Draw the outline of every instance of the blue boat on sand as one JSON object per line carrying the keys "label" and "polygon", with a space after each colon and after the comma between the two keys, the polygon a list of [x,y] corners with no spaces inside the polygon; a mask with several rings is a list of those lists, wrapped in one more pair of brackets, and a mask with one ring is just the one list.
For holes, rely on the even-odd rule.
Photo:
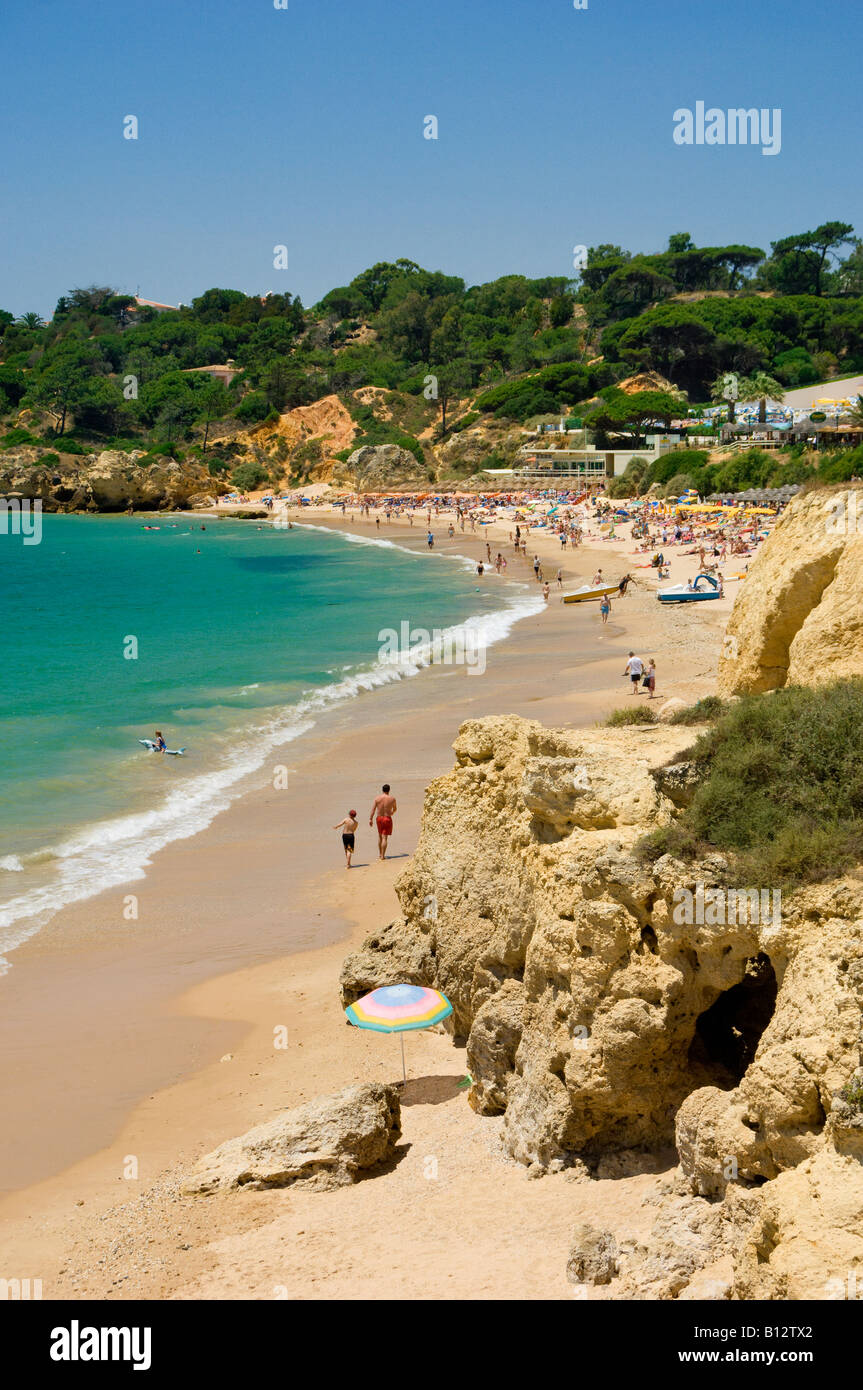
{"label": "blue boat on sand", "polygon": [[[676,603],[711,600],[721,597],[719,582],[715,577],[704,573],[699,573],[696,577],[691,588],[686,584],[680,584],[659,590],[656,595],[659,601],[665,603]],[[704,587],[700,587],[703,581]]]}

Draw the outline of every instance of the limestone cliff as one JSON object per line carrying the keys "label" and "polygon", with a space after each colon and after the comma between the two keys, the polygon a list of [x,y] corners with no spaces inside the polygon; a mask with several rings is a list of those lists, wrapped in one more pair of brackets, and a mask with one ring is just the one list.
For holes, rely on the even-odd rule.
{"label": "limestone cliff", "polygon": [[[338,395],[330,394],[311,404],[284,411],[277,420],[266,421],[247,430],[234,430],[228,441],[245,447],[273,468],[281,466],[289,474],[292,460],[296,452],[314,441],[319,447],[320,461],[310,469],[309,477],[314,481],[330,481],[337,461],[332,456],[351,444],[357,432],[357,426]],[[215,444],[226,442],[218,439]]]}
{"label": "limestone cliff", "polygon": [[726,694],[759,693],[788,684],[814,684],[863,673],[863,488],[856,486],[837,489],[817,489],[796,497],[753,562],[729,620],[719,671],[719,690]]}
{"label": "limestone cliff", "polygon": [[209,500],[227,490],[226,485],[217,483],[205,468],[168,459],[141,466],[140,454],[110,451],[79,458],[67,458],[53,465],[38,465],[30,458],[36,451],[30,450],[26,455],[0,458],[0,495],[6,497],[14,493],[32,500],[39,499],[45,512],[152,510],[180,508]]}
{"label": "limestone cliff", "polygon": [[362,492],[384,491],[389,488],[420,488],[428,486],[428,469],[411,451],[393,443],[378,445],[366,445],[354,451],[343,466],[334,469],[334,481],[355,487]]}
{"label": "limestone cliff", "polygon": [[[817,1184],[834,1164],[857,1164],[849,1202],[857,1201],[859,1236],[863,1242],[860,1152],[853,1158],[848,1117],[836,1116],[835,1094],[861,1063],[861,1010],[863,1010],[863,883],[854,878],[806,889],[761,913],[761,921],[677,921],[680,891],[734,886],[726,863],[720,856],[686,866],[666,856],[645,864],[632,850],[643,832],[675,816],[663,767],[691,743],[692,728],[555,731],[511,716],[468,721],[455,743],[457,767],[428,788],[418,852],[396,885],[404,915],[346,960],[342,977],[343,1000],[399,978],[435,985],[449,995],[455,1032],[466,1037],[472,1106],[483,1114],[503,1114],[503,1143],[517,1161],[548,1170],[607,1161],[609,1153],[657,1150],[676,1142],[686,1197],[673,1195],[697,1228],[711,1204],[727,1195],[735,1201],[719,1226],[739,1254],[742,1220],[755,1241],[756,1215],[768,1190],[778,1215],[756,1218],[770,1230],[797,1208],[787,1174],[810,1173],[809,1213],[818,1210]],[[740,1288],[759,1287],[758,1297],[797,1297],[759,1255],[757,1279],[740,1263]],[[696,1260],[681,1283],[675,1275],[656,1284],[661,1296],[676,1296],[706,1259]],[[626,1280],[635,1288],[653,1287],[624,1263]]]}

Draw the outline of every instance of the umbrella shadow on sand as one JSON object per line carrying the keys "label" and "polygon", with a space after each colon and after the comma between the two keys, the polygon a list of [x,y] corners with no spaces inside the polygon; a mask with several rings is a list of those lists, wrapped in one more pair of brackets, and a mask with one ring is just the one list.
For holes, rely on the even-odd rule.
{"label": "umbrella shadow on sand", "polygon": [[408,1081],[399,1087],[402,1108],[414,1105],[435,1105],[447,1103],[459,1097],[464,1091],[464,1078],[457,1075],[447,1074],[441,1074],[417,1077],[408,1077]]}

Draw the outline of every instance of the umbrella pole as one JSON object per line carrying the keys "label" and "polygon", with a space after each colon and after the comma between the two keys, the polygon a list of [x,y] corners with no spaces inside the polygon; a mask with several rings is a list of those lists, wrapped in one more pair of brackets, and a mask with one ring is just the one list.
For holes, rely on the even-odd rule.
{"label": "umbrella pole", "polygon": [[406,1085],[406,1074],[404,1048],[404,1034],[400,1032],[401,1056],[403,1071],[403,1085]]}

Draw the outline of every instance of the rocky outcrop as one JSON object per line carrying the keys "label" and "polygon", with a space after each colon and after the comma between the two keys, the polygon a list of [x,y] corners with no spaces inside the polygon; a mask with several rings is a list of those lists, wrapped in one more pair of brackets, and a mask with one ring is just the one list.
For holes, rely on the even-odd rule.
{"label": "rocky outcrop", "polygon": [[863,673],[863,487],[818,489],[796,497],[753,562],[729,619],[718,676],[720,694],[758,693],[793,684],[813,685]]}
{"label": "rocky outcrop", "polygon": [[[455,744],[456,768],[429,786],[418,849],[396,885],[404,915],[346,960],[341,982],[344,1002],[373,986],[407,979],[442,989],[455,1006],[448,1026],[466,1038],[471,1104],[479,1113],[502,1115],[502,1141],[510,1155],[536,1172],[571,1167],[607,1176],[614,1161],[624,1170],[673,1141],[681,1168],[647,1248],[621,1250],[621,1273],[610,1296],[627,1287],[634,1297],[731,1297],[732,1265],[756,1222],[768,1232],[784,1221],[793,1244],[797,1222],[809,1243],[821,1244],[816,1212],[839,1173],[861,1174],[860,1207],[839,1203],[836,1220],[857,1222],[863,1210],[863,1116],[836,1095],[860,1065],[863,1027],[863,881],[849,877],[781,897],[729,898],[736,885],[721,855],[685,864],[665,855],[652,864],[634,850],[644,831],[671,820],[689,790],[686,751],[696,731],[677,726],[581,731],[550,730],[513,716],[466,722]],[[764,1237],[754,1237],[752,1272],[744,1259],[734,1276],[748,1297],[782,1297],[783,1260],[763,1257]],[[805,1201],[797,1199],[803,1181],[813,1187]],[[807,1287],[803,1272],[788,1287]]]}
{"label": "rocky outcrop", "polygon": [[828,1147],[794,1169],[781,1174],[764,1189],[757,1217],[745,1235],[735,1265],[733,1295],[741,1299],[824,1300],[854,1301],[863,1298],[863,1163]]}
{"label": "rocky outcrop", "polygon": [[599,1230],[587,1223],[579,1223],[574,1231],[566,1271],[568,1281],[575,1284],[586,1283],[597,1285],[607,1285],[617,1275],[619,1268],[617,1243],[611,1231]]}
{"label": "rocky outcrop", "polygon": [[344,963],[343,994],[346,1003],[369,987],[403,978],[440,987],[454,1003],[452,1026],[466,1038],[472,1105],[483,1113],[504,1113],[504,1143],[515,1158],[547,1167],[614,1149],[658,1146],[676,1137],[695,1192],[717,1196],[725,1189],[725,1155],[736,1155],[740,1177],[759,1181],[803,1160],[819,1145],[832,1094],[856,1067],[863,982],[863,885],[833,885],[805,891],[776,914],[772,899],[758,922],[713,920],[676,920],[676,893],[729,886],[728,867],[720,857],[687,867],[665,856],[651,867],[631,853],[643,832],[674,817],[676,804],[662,790],[693,732],[673,727],[565,733],[513,718],[494,718],[466,723],[456,743],[457,769],[429,787],[419,849],[397,886],[405,916]]}
{"label": "rocky outcrop", "polygon": [[410,451],[395,444],[365,445],[354,451],[347,460],[342,470],[336,470],[333,478],[348,480],[360,491],[369,492],[381,491],[394,487],[413,487],[428,484],[428,468]]}
{"label": "rocky outcrop", "polygon": [[225,1143],[200,1160],[185,1184],[186,1192],[208,1194],[221,1190],[249,1187],[256,1190],[299,1185],[312,1190],[326,1190],[355,1182],[359,1177],[392,1157],[401,1132],[398,1088],[377,1082],[347,1087],[335,1096],[318,1098],[298,1108],[282,1114]]}
{"label": "rocky outcrop", "polygon": [[168,459],[141,465],[139,452],[104,451],[99,454],[65,459],[54,465],[42,465],[18,456],[0,458],[0,496],[18,493],[21,497],[40,501],[45,512],[116,512],[130,510],[155,510],[183,508],[195,504],[193,500],[228,491],[224,484],[217,484],[205,468]]}

